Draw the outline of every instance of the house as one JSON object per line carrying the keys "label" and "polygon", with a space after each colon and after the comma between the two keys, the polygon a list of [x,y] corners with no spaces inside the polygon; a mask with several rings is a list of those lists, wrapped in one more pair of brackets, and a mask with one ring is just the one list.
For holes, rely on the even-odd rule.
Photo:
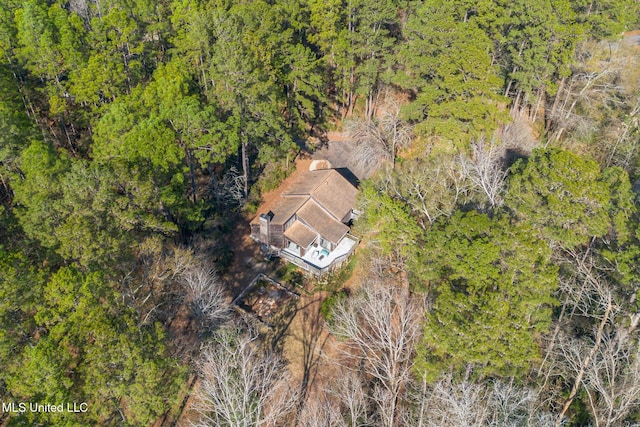
{"label": "house", "polygon": [[354,210],[357,188],[336,169],[323,169],[304,172],[282,192],[281,197],[267,212],[263,212],[251,221],[251,237],[262,244],[272,254],[282,257],[312,273],[320,275],[342,264],[353,251],[358,242],[349,232],[349,224],[356,214]]}

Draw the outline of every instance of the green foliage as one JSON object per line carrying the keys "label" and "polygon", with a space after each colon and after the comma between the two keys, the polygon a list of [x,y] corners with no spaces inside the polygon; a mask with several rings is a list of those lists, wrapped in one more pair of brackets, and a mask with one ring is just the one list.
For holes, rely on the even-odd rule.
{"label": "green foliage", "polygon": [[24,110],[23,101],[17,84],[12,78],[9,68],[0,64],[0,177],[4,183],[9,180],[10,173],[16,172],[16,163],[21,151],[28,146],[30,141],[37,138],[37,129]]}
{"label": "green foliage", "polygon": [[503,42],[501,47],[508,62],[505,66],[509,78],[515,88],[527,95],[538,96],[535,91],[542,90],[554,95],[557,87],[556,79],[568,76],[570,72],[569,67],[572,61],[576,46],[583,36],[585,29],[576,22],[577,17],[569,2],[562,0],[555,0],[533,4],[522,1],[512,3],[509,16],[500,23],[498,30],[501,34]]}
{"label": "green foliage", "polygon": [[323,59],[332,74],[337,94],[337,100],[343,110],[343,115],[353,110],[358,96],[365,99],[365,114],[371,118],[375,107],[375,99],[380,92],[382,85],[387,79],[385,72],[391,67],[393,43],[397,40],[394,31],[400,25],[398,17],[398,3],[394,0],[386,0],[375,2],[360,0],[351,1],[344,5],[340,2],[311,0],[309,4],[309,40],[316,45],[323,55]]}
{"label": "green foliage", "polygon": [[303,287],[305,282],[305,276],[297,266],[291,263],[285,262],[283,266],[276,271],[276,275],[280,282],[284,282],[286,284],[291,288],[295,286]]}
{"label": "green foliage", "polygon": [[585,243],[592,237],[604,236],[609,230],[609,213],[612,209],[610,191],[602,180],[600,169],[594,161],[586,160],[571,152],[557,149],[535,150],[527,161],[522,161],[513,167],[513,175],[509,182],[509,189],[506,199],[507,205],[514,210],[517,216],[541,231],[544,238],[566,247],[573,247]]}
{"label": "green foliage", "polygon": [[609,240],[619,247],[627,244],[633,236],[634,218],[637,214],[637,210],[635,202],[635,195],[632,188],[628,173],[619,167],[613,167],[603,170],[602,175],[602,179],[609,191],[610,201],[609,209],[610,227]]}
{"label": "green foliage", "polygon": [[55,249],[59,243],[55,237],[55,231],[62,221],[59,215],[52,207],[59,203],[64,194],[62,179],[64,175],[70,168],[70,162],[65,154],[59,155],[50,144],[38,141],[34,141],[22,152],[19,161],[19,166],[24,179],[16,175],[13,180],[13,187],[15,195],[16,209],[20,223],[27,234],[36,239],[45,247]]}
{"label": "green foliage", "polygon": [[15,202],[21,205],[16,208],[21,224],[27,234],[36,239],[45,247],[56,250],[63,258],[76,260],[85,267],[104,266],[117,260],[122,262],[130,257],[134,242],[131,230],[143,234],[153,232],[171,233],[176,230],[175,225],[162,218],[160,195],[157,190],[135,179],[140,176],[134,170],[126,178],[107,166],[91,166],[79,161],[70,166],[69,161],[64,155],[59,155],[47,144],[36,142],[22,153],[20,164],[24,180],[14,179]]}
{"label": "green foliage", "polygon": [[402,73],[397,74],[396,83],[415,94],[415,100],[406,107],[405,114],[407,118],[417,123],[415,130],[418,135],[442,137],[458,142],[494,130],[500,122],[504,123],[509,119],[500,109],[500,104],[507,101],[496,93],[503,84],[491,55],[493,48],[492,41],[478,26],[474,19],[460,20],[456,15],[458,11],[454,2],[427,1],[409,17],[406,27],[407,41],[399,49],[398,60],[403,66]]}
{"label": "green foliage", "polygon": [[331,324],[333,319],[333,308],[338,305],[343,303],[348,297],[348,293],[345,289],[341,289],[341,290],[334,292],[327,297],[322,303],[320,308],[320,312],[323,316],[324,320],[329,324]]}
{"label": "green foliage", "polygon": [[[210,182],[223,176],[232,166],[246,174],[254,195],[277,186],[288,172],[281,167],[311,130],[323,130],[329,104],[335,117],[361,111],[373,119],[388,86],[394,98],[409,100],[404,110],[420,137],[463,143],[507,121],[506,110],[528,107],[532,116],[544,110],[564,78],[580,69],[572,68],[576,46],[587,38],[615,38],[637,15],[638,2],[565,0],[503,2],[456,0],[449,2],[350,1],[178,0],[155,2],[144,0],[75,1],[5,0],[0,11],[0,315],[0,391],[25,400],[87,400],[95,410],[71,420],[59,414],[28,414],[8,420],[9,424],[93,425],[108,424],[150,425],[171,406],[184,372],[166,352],[162,327],[144,323],[123,301],[122,286],[134,288],[149,274],[144,241],[169,242],[198,230],[207,212],[221,212],[209,190]],[[599,169],[594,163],[560,150],[540,150],[514,168],[506,204],[519,223],[463,213],[432,227],[439,217],[449,217],[466,202],[462,174],[444,156],[425,159],[413,146],[417,159],[398,163],[397,170],[362,185],[360,230],[381,255],[402,260],[410,269],[415,288],[432,293],[435,307],[427,322],[421,369],[434,373],[471,364],[483,375],[508,375],[535,362],[534,336],[547,323],[554,270],[547,265],[548,249],[532,236],[529,226],[545,238],[568,249],[589,242],[628,301],[637,290],[640,249],[635,202],[628,174],[619,168]],[[600,83],[617,88],[601,102],[585,95],[574,110],[606,124],[590,134],[611,147],[609,131],[629,127],[624,142],[602,151],[603,165],[620,164],[632,173],[635,157],[635,70],[631,64],[623,74],[613,73]],[[353,272],[354,260],[328,283],[335,291]]]}
{"label": "green foliage", "polygon": [[408,205],[422,227],[426,228],[442,216],[449,216],[457,209],[470,200],[469,193],[470,182],[463,172],[457,157],[451,154],[437,153],[424,158],[412,159],[402,162],[392,169],[386,169],[380,172],[372,181],[378,190]]}
{"label": "green foliage", "polygon": [[325,283],[320,282],[319,286],[314,287],[314,291],[326,290],[332,292],[336,292],[337,289],[344,287],[351,278],[359,261],[362,257],[355,253],[350,258],[346,264],[340,267],[337,271],[335,270],[329,273]]}
{"label": "green foliage", "polygon": [[421,230],[415,219],[411,217],[409,208],[402,202],[392,199],[389,195],[382,193],[370,182],[366,180],[361,187],[359,197],[359,207],[363,213],[362,217],[358,220],[357,227],[363,232],[369,235],[372,244],[380,249],[382,253],[386,255],[395,254],[403,258],[407,258],[415,246]]}
{"label": "green foliage", "polygon": [[260,195],[278,188],[281,184],[293,171],[293,161],[291,164],[290,168],[286,169],[284,163],[280,161],[276,163],[271,162],[266,165],[257,184],[254,187],[255,191]]}
{"label": "green foliage", "polygon": [[485,215],[470,212],[456,214],[447,222],[441,223],[427,234],[421,248],[413,258],[412,283],[417,290],[430,293],[434,299],[433,308],[427,315],[422,344],[418,349],[417,369],[432,380],[451,369],[462,374],[469,367],[482,376],[523,376],[539,356],[535,335],[545,331],[551,321],[551,307],[556,303],[552,295],[557,286],[557,269],[550,264],[551,251],[544,242],[535,237],[531,229],[510,223],[507,218],[491,219]]}
{"label": "green foliage", "polygon": [[574,8],[578,14],[579,20],[587,28],[587,34],[596,39],[609,38],[618,38],[622,32],[637,28],[633,26],[637,22],[640,5],[636,2],[629,2],[622,0],[607,0],[591,2],[583,0],[577,0],[572,2]]}
{"label": "green foliage", "polygon": [[35,76],[45,81],[48,95],[48,100],[51,114],[56,115],[65,111],[66,105],[62,98],[66,89],[64,79],[70,71],[82,64],[85,56],[83,39],[84,35],[84,28],[78,16],[73,14],[69,15],[59,4],[55,3],[50,6],[40,1],[32,0],[23,3],[21,8],[15,10],[15,17],[17,44],[15,51],[16,58]]}
{"label": "green foliage", "polygon": [[[196,228],[202,221],[203,203],[194,197],[195,169],[209,166],[210,162],[220,161],[238,146],[227,146],[217,140],[224,125],[218,122],[210,107],[205,107],[196,96],[189,94],[190,77],[185,73],[181,62],[173,62],[157,69],[153,80],[144,88],[138,87],[131,96],[124,96],[110,105],[100,120],[96,123],[93,148],[94,161],[104,168],[114,168],[119,175],[138,178],[131,186],[145,189],[147,196],[143,199],[134,201],[149,211],[159,212],[166,209],[170,215],[165,215],[163,228],[170,232],[172,222],[186,229]],[[192,190],[191,203],[187,198],[188,189]]]}
{"label": "green foliage", "polygon": [[0,375],[0,381],[6,380],[6,372],[11,370],[20,363],[19,353],[27,342],[26,338],[33,332],[35,325],[32,317],[41,298],[41,286],[43,282],[42,274],[30,265],[30,261],[22,252],[9,250],[0,245],[0,363],[5,371]]}
{"label": "green foliage", "polygon": [[15,398],[25,401],[58,403],[75,401],[87,403],[89,411],[70,421],[67,414],[32,413],[32,422],[93,424],[107,420],[118,414],[125,417],[125,422],[136,425],[147,425],[170,407],[182,380],[182,370],[174,368],[172,359],[166,355],[162,342],[164,338],[161,328],[136,325],[131,311],[122,306],[120,297],[102,273],[81,274],[75,268],[62,268],[51,277],[46,285],[34,319],[40,331],[20,357],[23,363],[14,366],[6,381]]}
{"label": "green foliage", "polygon": [[635,305],[634,312],[638,309],[637,302],[633,303],[634,299],[632,295],[640,292],[637,287],[640,277],[640,235],[638,225],[638,219],[637,196],[633,193],[627,173],[618,167],[604,169],[603,174],[603,180],[609,188],[611,200],[609,215],[611,224],[609,233],[596,246],[596,253],[603,259],[603,264],[609,266],[606,270],[611,281],[619,285],[617,290],[624,295],[623,301],[630,301]]}

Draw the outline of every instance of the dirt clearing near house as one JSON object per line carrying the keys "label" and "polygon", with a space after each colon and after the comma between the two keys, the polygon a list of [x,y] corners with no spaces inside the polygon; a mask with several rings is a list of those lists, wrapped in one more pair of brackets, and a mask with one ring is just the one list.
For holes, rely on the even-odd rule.
{"label": "dirt clearing near house", "polygon": [[277,260],[269,262],[264,260],[260,245],[251,238],[249,223],[259,213],[268,212],[278,201],[284,188],[304,171],[308,170],[311,160],[309,156],[301,155],[296,159],[294,172],[277,188],[262,195],[262,203],[255,214],[240,213],[232,220],[233,230],[224,236],[226,247],[233,251],[232,262],[222,278],[230,294],[231,300],[235,299],[249,284],[257,274],[262,273],[270,275],[282,264]]}
{"label": "dirt clearing near house", "polygon": [[[289,363],[289,369],[294,378],[302,387],[303,396],[311,398],[328,386],[335,378],[335,370],[331,361],[335,355],[335,342],[329,333],[320,310],[322,302],[331,294],[327,291],[313,292],[300,291],[300,297],[289,302],[283,315],[277,315],[269,321],[271,327],[265,335],[265,344],[282,352],[283,356]],[[285,264],[278,259],[269,261],[265,260],[259,244],[251,239],[249,223],[256,215],[270,211],[280,199],[283,191],[304,172],[308,170],[313,160],[328,160],[333,168],[348,168],[359,179],[364,179],[369,175],[367,171],[356,169],[350,160],[353,148],[345,133],[328,133],[328,143],[312,154],[302,153],[295,159],[295,169],[277,188],[262,195],[262,203],[254,214],[240,213],[231,218],[232,229],[224,235],[225,246],[233,252],[231,264],[221,277],[228,292],[230,301],[237,299],[259,273],[274,277],[275,272]],[[185,409],[178,421],[179,425],[192,421],[195,414],[189,410],[193,402],[190,397],[185,403]],[[283,286],[290,287],[295,284],[282,282]],[[308,277],[306,281],[315,281]]]}

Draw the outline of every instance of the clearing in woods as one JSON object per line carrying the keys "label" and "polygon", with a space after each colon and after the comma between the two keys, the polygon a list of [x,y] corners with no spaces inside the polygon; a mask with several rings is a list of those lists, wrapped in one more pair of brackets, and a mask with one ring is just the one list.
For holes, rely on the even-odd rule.
{"label": "clearing in woods", "polygon": [[[319,392],[334,380],[338,370],[331,366],[336,354],[335,341],[329,333],[320,310],[322,302],[330,293],[325,291],[307,292],[301,290],[300,297],[288,316],[280,317],[281,322],[268,333],[266,338],[273,349],[282,351],[284,357],[289,363],[289,368],[296,381],[301,384],[303,396],[312,399]],[[263,273],[271,277],[283,262],[268,262],[263,259],[259,244],[252,240],[249,235],[249,221],[257,214],[268,211],[280,198],[283,189],[303,172],[309,169],[312,160],[325,159],[329,160],[333,167],[346,167],[352,169],[350,158],[352,150],[348,139],[342,133],[330,133],[328,143],[313,154],[302,153],[295,159],[295,171],[276,189],[262,195],[262,203],[255,215],[242,214],[238,216],[231,231],[225,237],[228,248],[233,248],[233,259],[228,271],[221,277],[229,292],[231,300],[237,297],[250,283],[257,274]],[[186,425],[195,419],[195,414],[189,410],[192,402],[188,401],[177,424]],[[358,275],[358,268],[344,286],[352,288]],[[367,174],[359,170],[352,170],[357,177],[364,178]],[[198,387],[197,381],[193,386]]]}

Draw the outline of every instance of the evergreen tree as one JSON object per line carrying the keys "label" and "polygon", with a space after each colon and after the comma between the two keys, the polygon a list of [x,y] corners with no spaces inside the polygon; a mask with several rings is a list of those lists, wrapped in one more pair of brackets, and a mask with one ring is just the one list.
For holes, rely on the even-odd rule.
{"label": "evergreen tree", "polygon": [[462,374],[469,368],[481,376],[523,376],[540,356],[535,337],[549,326],[551,318],[551,307],[557,303],[552,296],[557,287],[557,268],[550,264],[551,252],[547,245],[536,237],[530,228],[513,224],[507,218],[491,219],[485,215],[470,212],[456,214],[448,221],[427,232],[421,248],[413,259],[413,283],[416,290],[428,293],[433,300],[433,309],[427,313],[422,344],[418,349],[417,369],[433,380],[445,372],[452,371]]}
{"label": "evergreen tree", "polygon": [[405,108],[406,117],[416,123],[415,132],[422,136],[440,138],[461,142],[475,136],[495,130],[500,123],[505,123],[508,119],[499,106],[506,101],[498,94],[503,82],[492,59],[493,46],[491,41],[474,20],[459,16],[454,3],[445,3],[426,1],[408,19],[405,31],[406,42],[401,45],[398,55],[398,60],[402,67],[396,78],[396,83],[413,94],[416,98]]}
{"label": "evergreen tree", "polygon": [[569,248],[586,242],[592,237],[600,237],[605,235],[609,229],[609,215],[611,200],[611,196],[606,183],[602,181],[600,168],[594,161],[586,160],[571,152],[557,149],[538,149],[525,161],[520,161],[514,168],[506,200],[507,205],[514,210],[518,218],[522,219],[541,231],[542,236],[550,241]]}

